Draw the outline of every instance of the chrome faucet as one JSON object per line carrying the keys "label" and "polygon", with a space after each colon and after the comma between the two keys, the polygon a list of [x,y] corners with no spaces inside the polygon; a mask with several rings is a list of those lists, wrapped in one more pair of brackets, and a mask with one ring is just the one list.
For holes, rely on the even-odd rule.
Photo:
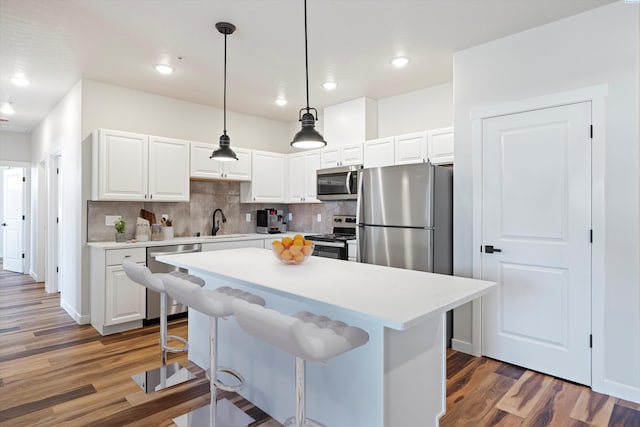
{"label": "chrome faucet", "polygon": [[219,211],[220,212],[222,221],[222,223],[226,223],[227,221],[226,217],[221,209],[218,208],[214,210],[213,215],[213,217],[212,236],[216,236],[217,233],[220,229],[220,223],[219,219],[216,223],[216,215]]}

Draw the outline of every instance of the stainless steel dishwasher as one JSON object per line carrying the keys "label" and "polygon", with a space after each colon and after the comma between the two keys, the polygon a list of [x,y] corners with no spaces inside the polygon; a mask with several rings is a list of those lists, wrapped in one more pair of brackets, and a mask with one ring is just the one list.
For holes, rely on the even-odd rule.
{"label": "stainless steel dishwasher", "polygon": [[[164,255],[199,252],[201,251],[201,244],[189,244],[147,247],[146,260],[147,266],[152,273],[169,273],[175,271],[185,271],[185,270],[157,261],[156,257]],[[160,296],[157,292],[147,289],[146,298],[146,317],[145,324],[151,323],[160,316]],[[185,313],[188,307],[168,297],[167,302],[167,316]]]}

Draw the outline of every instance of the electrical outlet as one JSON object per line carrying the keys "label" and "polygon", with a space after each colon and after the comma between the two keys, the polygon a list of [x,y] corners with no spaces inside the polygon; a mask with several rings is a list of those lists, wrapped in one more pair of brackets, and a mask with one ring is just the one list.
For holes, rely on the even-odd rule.
{"label": "electrical outlet", "polygon": [[322,221],[322,217],[321,214],[317,214],[317,222],[321,222]]}
{"label": "electrical outlet", "polygon": [[289,213],[288,214],[288,220],[291,221],[292,221],[293,216],[291,212]]}
{"label": "electrical outlet", "polygon": [[118,215],[108,215],[106,216],[105,217],[105,226],[114,226],[116,222],[120,220],[122,216]]}
{"label": "electrical outlet", "polygon": [[246,222],[251,222],[251,215],[250,213],[246,213],[246,219],[245,217]]}

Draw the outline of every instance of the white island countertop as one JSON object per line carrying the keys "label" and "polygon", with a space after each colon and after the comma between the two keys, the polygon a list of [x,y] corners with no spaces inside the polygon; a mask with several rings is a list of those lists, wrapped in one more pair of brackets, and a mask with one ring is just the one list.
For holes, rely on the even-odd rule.
{"label": "white island countertop", "polygon": [[493,282],[352,262],[342,261],[319,257],[311,257],[300,265],[287,265],[277,260],[270,250],[255,248],[244,248],[218,251],[160,256],[156,260],[187,269],[192,273],[238,281],[247,286],[265,289],[296,299],[317,303],[322,303],[348,310],[357,316],[392,329],[404,330],[422,322],[430,316],[445,312],[472,300],[494,289],[498,285]]}

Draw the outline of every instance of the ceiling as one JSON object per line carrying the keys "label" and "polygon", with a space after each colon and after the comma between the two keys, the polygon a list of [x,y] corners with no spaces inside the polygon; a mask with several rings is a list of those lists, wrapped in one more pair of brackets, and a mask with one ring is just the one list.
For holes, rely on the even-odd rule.
{"label": "ceiling", "polygon": [[[0,128],[9,131],[30,132],[80,78],[92,79],[193,102],[222,107],[223,36],[214,29],[215,22],[227,21],[237,25],[237,31],[228,38],[228,109],[287,122],[297,121],[298,110],[305,105],[303,0],[0,0],[0,103],[12,101],[15,112]],[[310,105],[318,109],[361,96],[378,99],[452,81],[452,53],[609,3],[613,0],[308,0]],[[409,57],[412,61],[403,69],[395,69],[388,61],[399,54]],[[176,68],[170,76],[158,75],[152,67],[156,63],[168,63]],[[8,79],[21,73],[32,82],[28,87],[15,87]],[[321,82],[334,79],[340,85],[332,93],[322,88]],[[274,104],[278,96],[285,96],[289,102],[284,108]]]}

